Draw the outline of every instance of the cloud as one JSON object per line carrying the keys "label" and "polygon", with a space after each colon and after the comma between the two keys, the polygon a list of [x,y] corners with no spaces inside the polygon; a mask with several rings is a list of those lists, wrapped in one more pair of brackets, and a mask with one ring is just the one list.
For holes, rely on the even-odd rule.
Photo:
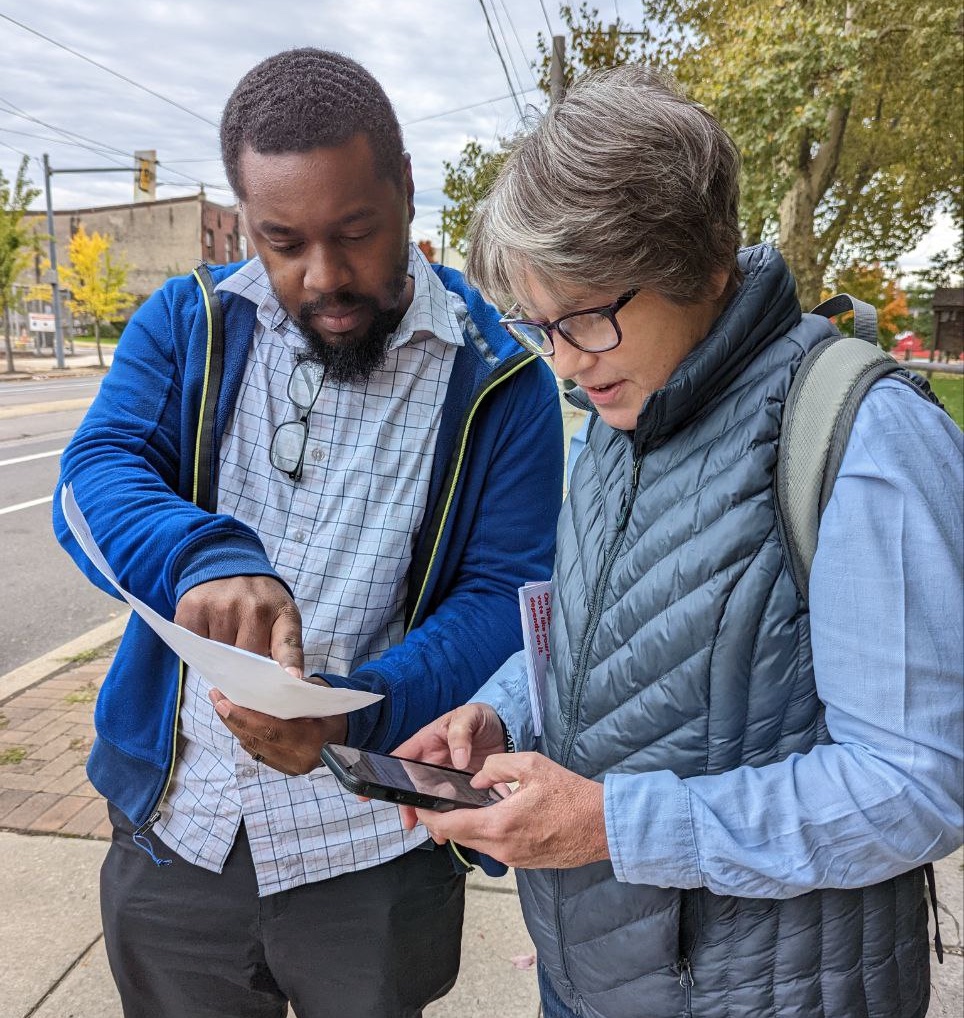
{"label": "cloud", "polygon": [[[401,122],[419,121],[404,130],[421,199],[418,222],[431,226],[440,204],[444,160],[455,161],[468,136],[489,144],[515,129],[517,116],[510,98],[447,116],[422,118],[508,94],[509,86],[489,39],[478,0],[356,0],[350,5],[337,0],[272,0],[268,3],[245,0],[219,5],[167,0],[34,0],[29,4],[4,4],[0,11],[33,31],[0,18],[5,57],[0,96],[0,169],[10,178],[23,152],[30,156],[33,182],[42,187],[41,155],[47,152],[54,169],[132,164],[134,149],[156,148],[160,164],[158,197],[192,193],[202,181],[213,200],[231,201],[219,157],[216,124],[225,101],[239,78],[260,60],[285,48],[310,45],[339,50],[359,60],[380,80],[395,105]],[[54,208],[82,207],[131,201],[133,182],[122,173],[53,175],[52,184]],[[527,88],[532,82],[515,34],[535,58],[537,33],[547,28],[538,0],[488,0],[501,18],[513,63]],[[63,45],[192,111],[187,113],[63,49]]]}

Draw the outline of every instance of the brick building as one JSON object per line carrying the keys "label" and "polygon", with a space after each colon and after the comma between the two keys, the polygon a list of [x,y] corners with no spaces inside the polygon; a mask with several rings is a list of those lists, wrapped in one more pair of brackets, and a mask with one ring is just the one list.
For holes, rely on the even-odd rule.
{"label": "brick building", "polygon": [[[94,232],[110,236],[113,240],[111,254],[128,266],[126,289],[141,299],[148,296],[170,276],[188,273],[201,261],[222,264],[243,258],[242,238],[237,207],[213,204],[202,191],[196,195],[110,206],[54,211],[58,264],[65,264],[70,239],[81,224],[89,235]],[[17,281],[28,286],[39,281],[39,261]],[[38,213],[27,216],[39,233],[47,233],[45,214]]]}

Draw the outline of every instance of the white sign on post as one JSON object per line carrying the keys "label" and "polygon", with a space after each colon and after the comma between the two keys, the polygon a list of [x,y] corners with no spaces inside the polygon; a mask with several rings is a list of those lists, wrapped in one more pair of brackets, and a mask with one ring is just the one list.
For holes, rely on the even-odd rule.
{"label": "white sign on post", "polygon": [[50,333],[55,333],[55,316],[51,314],[29,312],[28,317],[28,323],[29,331],[33,332]]}

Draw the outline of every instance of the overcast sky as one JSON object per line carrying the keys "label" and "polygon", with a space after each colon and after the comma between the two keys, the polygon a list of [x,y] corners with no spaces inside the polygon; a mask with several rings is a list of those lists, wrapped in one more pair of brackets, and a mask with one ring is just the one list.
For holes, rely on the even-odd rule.
{"label": "overcast sky", "polygon": [[[30,156],[33,183],[42,188],[41,155],[47,152],[53,170],[132,165],[135,149],[157,149],[159,198],[195,193],[202,181],[212,201],[233,202],[221,168],[216,127],[224,103],[239,78],[262,58],[287,48],[309,45],[337,50],[358,59],[379,79],[395,106],[413,160],[417,207],[412,236],[437,242],[445,160],[455,161],[469,137],[488,145],[517,128],[519,117],[511,89],[521,104],[544,102],[528,64],[535,58],[537,33],[562,32],[557,0],[484,0],[507,72],[490,40],[481,0],[234,0],[227,3],[192,0],[0,0],[0,169],[10,180],[24,154]],[[122,173],[54,174],[51,179],[53,208],[62,209],[132,201],[133,179]],[[931,235],[904,265],[925,264],[928,255],[952,242],[947,226]],[[617,13],[631,21],[637,7],[631,0],[598,0],[594,5],[605,20]]]}

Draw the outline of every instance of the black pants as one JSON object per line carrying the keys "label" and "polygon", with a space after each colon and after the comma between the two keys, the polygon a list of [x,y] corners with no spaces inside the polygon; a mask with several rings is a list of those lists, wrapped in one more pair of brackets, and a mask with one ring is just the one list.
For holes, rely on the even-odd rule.
{"label": "black pants", "polygon": [[159,855],[173,860],[171,865],[159,866],[131,840],[132,828],[119,811],[110,808],[115,832],[101,872],[101,906],[107,952],[126,1018],[284,1018],[289,1000],[298,1018],[418,1018],[423,1007],[452,988],[458,972],[464,899],[464,877],[455,873],[448,851],[417,849],[379,866],[259,898],[249,845],[243,827],[220,875],[187,863],[153,839]]}

